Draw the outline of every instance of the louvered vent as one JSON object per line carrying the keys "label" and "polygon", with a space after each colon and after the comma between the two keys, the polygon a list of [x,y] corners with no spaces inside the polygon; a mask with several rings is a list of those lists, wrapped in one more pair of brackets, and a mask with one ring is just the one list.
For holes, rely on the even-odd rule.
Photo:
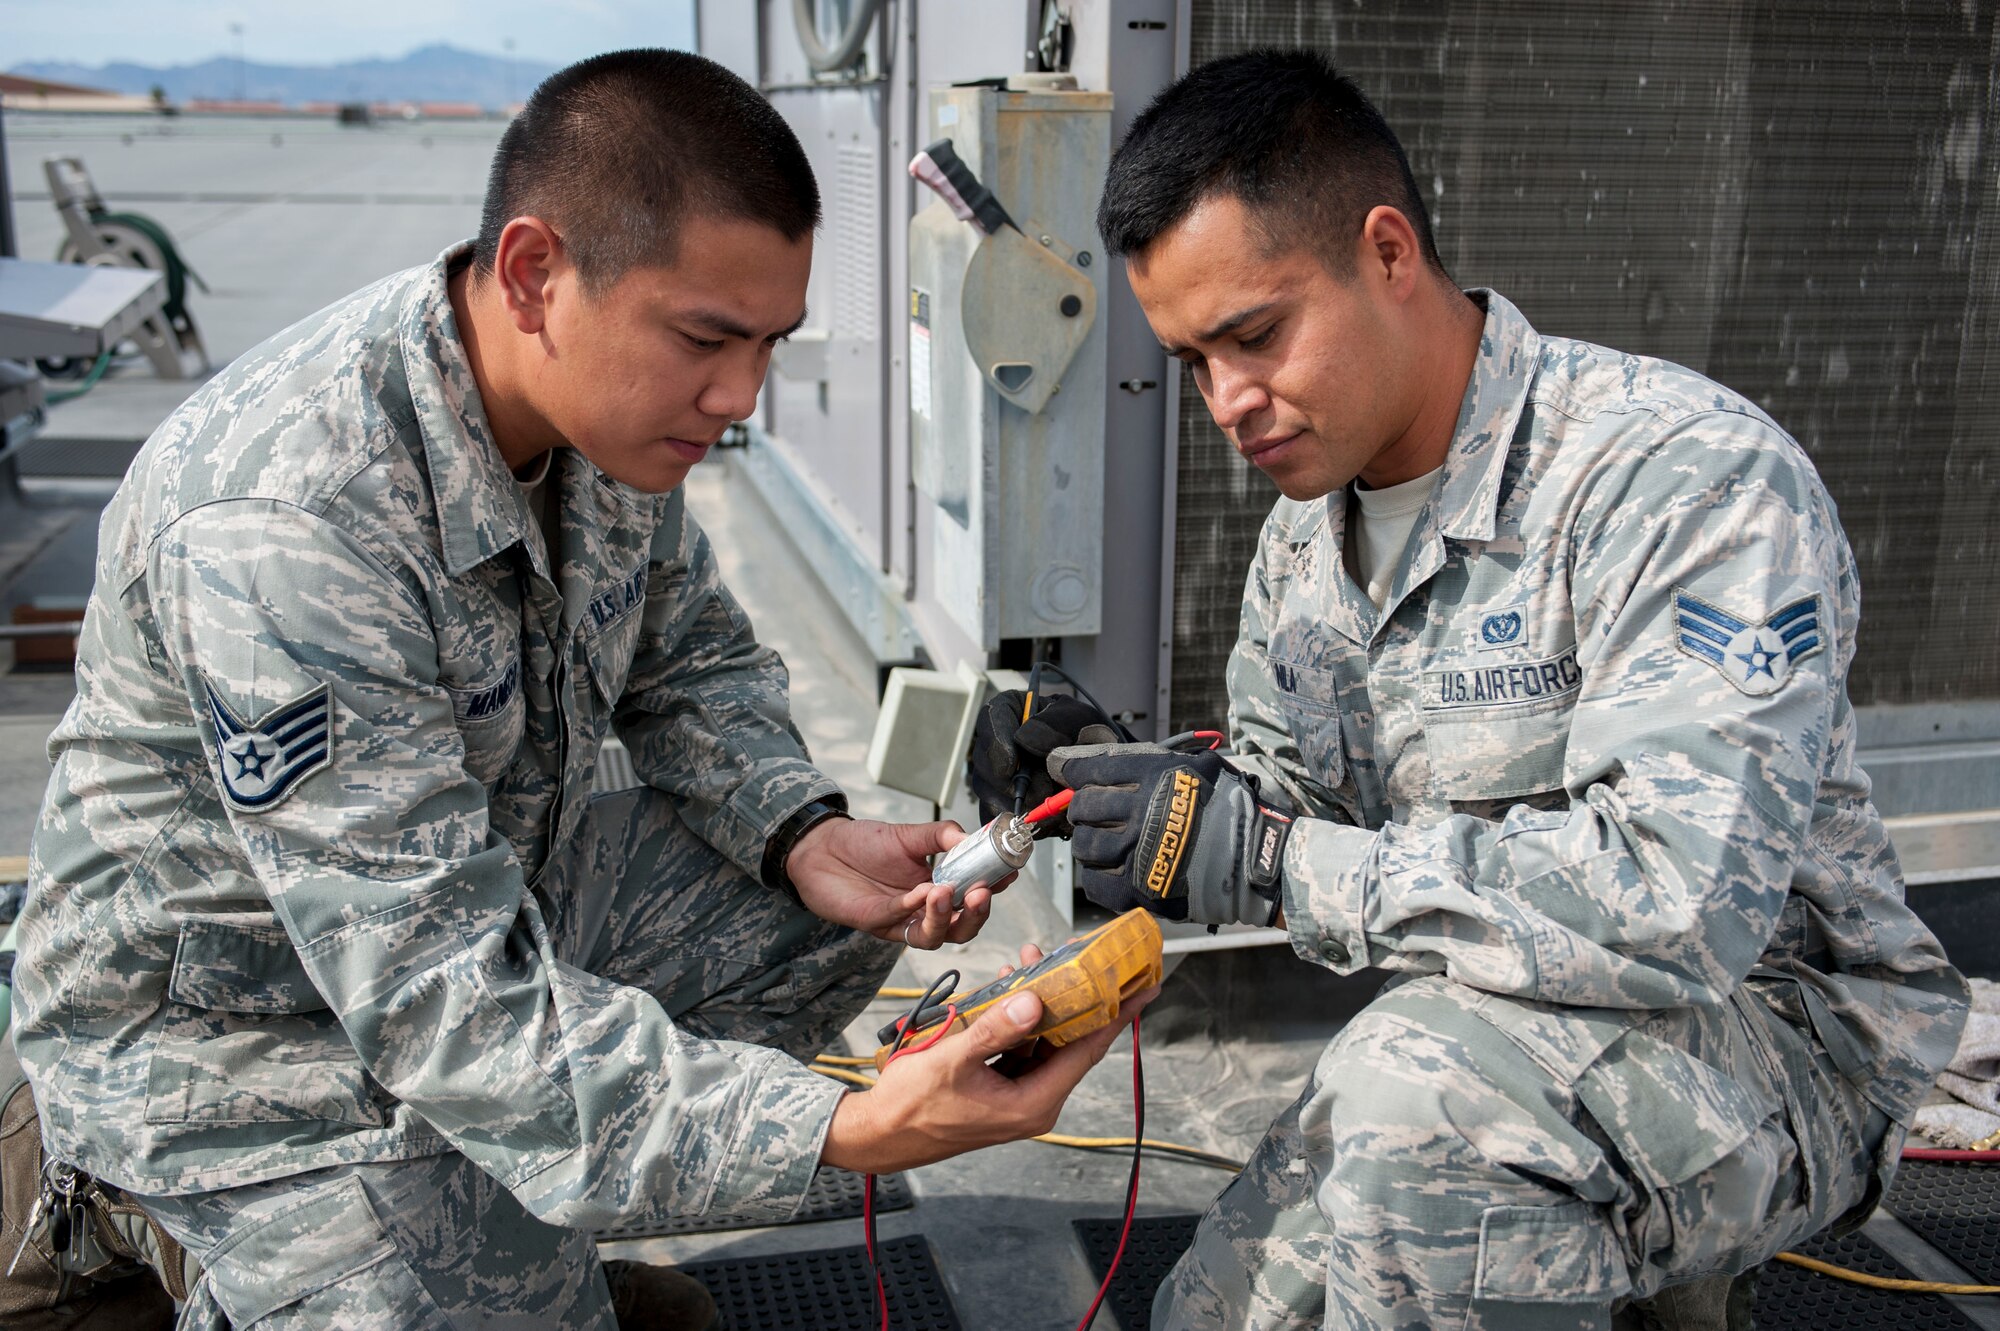
{"label": "louvered vent", "polygon": [[[1195,62],[1268,44],[1322,48],[1371,95],[1400,135],[1434,214],[1441,253],[1459,282],[1502,290],[1544,331],[1676,360],[1745,393],[1800,439],[1827,479],[1858,559],[1864,594],[1863,636],[1850,690],[1856,704],[2000,699],[2000,252],[1996,0],[1621,3],[1506,0],[1462,4],[1237,0],[1193,0],[1191,54]],[[1243,573],[1274,490],[1233,455],[1184,381],[1175,572],[1173,708],[1175,728],[1219,719]]]}
{"label": "louvered vent", "polygon": [[836,180],[829,208],[834,224],[828,228],[834,236],[834,292],[833,331],[841,338],[869,342],[875,341],[880,323],[880,168],[873,145],[849,144],[838,148]]}

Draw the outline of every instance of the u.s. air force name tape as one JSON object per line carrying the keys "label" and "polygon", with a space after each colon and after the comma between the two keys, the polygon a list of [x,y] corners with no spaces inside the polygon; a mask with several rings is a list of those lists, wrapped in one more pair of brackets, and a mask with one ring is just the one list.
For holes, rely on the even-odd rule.
{"label": "u.s. air force name tape", "polygon": [[1426,711],[1534,703],[1556,699],[1575,692],[1581,686],[1582,676],[1576,660],[1575,646],[1544,660],[1430,671],[1425,674],[1423,705]]}

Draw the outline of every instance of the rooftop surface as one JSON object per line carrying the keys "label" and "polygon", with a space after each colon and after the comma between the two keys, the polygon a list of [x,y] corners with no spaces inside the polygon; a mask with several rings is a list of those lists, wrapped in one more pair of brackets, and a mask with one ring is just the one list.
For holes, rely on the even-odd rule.
{"label": "rooftop surface", "polygon": [[[199,122],[9,115],[6,142],[23,257],[53,257],[62,235],[39,165],[48,154],[81,155],[110,207],[143,212],[163,223],[211,290],[190,302],[217,367],[298,319],[386,273],[426,261],[472,231],[498,125],[390,125],[366,131],[288,121]],[[920,1233],[931,1241],[967,1331],[1073,1326],[1096,1289],[1070,1231],[1072,1218],[1120,1214],[1130,1158],[1021,1142],[913,1173],[916,1207],[881,1217],[883,1238]],[[877,707],[875,665],[788,544],[769,539],[775,522],[724,453],[689,478],[689,501],[762,638],[780,650],[791,669],[793,710],[818,762],[847,789],[858,814],[904,820],[928,820],[929,805],[870,784],[863,762]],[[1374,984],[1325,978],[1311,987],[1336,1005],[1268,1040],[1212,1039],[1214,1016],[1244,1002],[1242,965],[1224,956],[1188,958],[1175,980],[1176,1002],[1157,1004],[1155,1026],[1177,1038],[1146,1055],[1148,1134],[1240,1158],[1295,1091],[1325,1037],[1321,1019],[1358,1007]],[[120,366],[87,396],[56,408],[31,452],[28,502],[0,491],[0,603],[66,603],[87,593],[96,513],[114,482],[47,478],[91,466],[106,472],[199,384],[160,381],[139,361]],[[24,854],[48,772],[41,745],[74,692],[69,675],[0,674],[0,854]],[[1071,932],[1046,901],[1003,893],[984,936],[969,946],[909,955],[890,983],[922,986],[952,967],[974,982],[996,974],[1026,940],[1051,945]],[[607,1252],[675,1262],[845,1246],[860,1242],[857,1220],[609,1244]],[[1123,1041],[1072,1098],[1057,1130],[1090,1137],[1130,1135],[1132,1119],[1129,1042]],[[1200,1210],[1227,1179],[1222,1172],[1189,1164],[1149,1159],[1142,1183],[1140,1214]],[[907,1004],[879,1002],[849,1030],[851,1052],[873,1052],[873,1032]]]}
{"label": "rooftop surface", "polygon": [[[367,130],[288,121],[180,121],[11,115],[5,125],[17,224],[25,257],[52,257],[61,236],[39,165],[46,154],[81,155],[111,206],[145,212],[165,224],[211,289],[192,303],[217,365],[323,305],[391,271],[426,261],[473,229],[497,124],[390,124]],[[1381,976],[1338,977],[1267,950],[1185,956],[1146,1023],[1147,1134],[1240,1159],[1299,1087],[1328,1035],[1367,1000]],[[1037,1331],[1074,1326],[1095,1288],[1070,1229],[1074,1218],[1119,1214],[1129,1160],[1023,1142],[914,1172],[915,1207],[883,1216],[882,1235],[922,1234],[930,1241],[967,1331]],[[792,669],[794,710],[819,762],[849,790],[858,812],[901,820],[929,818],[929,806],[869,784],[863,761],[876,710],[875,665],[786,542],[769,539],[775,522],[724,452],[689,478],[690,508],[709,531],[730,584]],[[124,457],[197,383],[157,381],[140,362],[119,368],[85,398],[55,408],[25,464],[40,477],[0,498],[0,604],[70,604],[87,592],[95,517]],[[24,853],[47,772],[41,744],[73,694],[68,674],[0,674],[0,855]],[[1059,942],[1069,930],[1045,900],[1003,893],[986,933],[972,946],[907,956],[890,983],[924,985],[950,966],[974,981],[993,975],[1023,941]],[[610,1244],[609,1253],[680,1262],[857,1244],[857,1220]],[[1058,1130],[1096,1137],[1131,1131],[1130,1047],[1123,1041],[1073,1096]],[[1141,1215],[1201,1210],[1227,1176],[1185,1163],[1149,1158],[1139,1194]],[[1884,1215],[1868,1231],[1920,1274],[1964,1279],[1897,1221]],[[849,1051],[872,1052],[872,1032],[904,1005],[879,1003],[849,1030]],[[2000,1314],[1963,1299],[1960,1308],[1979,1325],[2000,1331]]]}

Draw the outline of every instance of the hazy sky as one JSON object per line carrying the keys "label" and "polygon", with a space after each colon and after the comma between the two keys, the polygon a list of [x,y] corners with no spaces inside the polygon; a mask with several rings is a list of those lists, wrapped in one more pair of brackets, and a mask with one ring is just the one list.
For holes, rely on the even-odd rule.
{"label": "hazy sky", "polygon": [[222,0],[29,0],[0,0],[0,70],[26,61],[55,60],[94,65],[123,60],[152,65],[183,64],[237,52],[230,24],[242,24],[242,52],[249,61],[283,64],[327,64],[368,57],[398,57],[419,46],[439,42],[499,55],[510,37],[517,57],[561,65],[602,51],[637,46],[693,46],[693,0],[337,0]]}

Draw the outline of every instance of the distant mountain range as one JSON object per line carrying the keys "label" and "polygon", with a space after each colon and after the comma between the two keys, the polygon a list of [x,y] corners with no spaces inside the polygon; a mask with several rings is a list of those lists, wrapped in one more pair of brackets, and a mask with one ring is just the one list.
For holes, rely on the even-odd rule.
{"label": "distant mountain range", "polygon": [[243,98],[292,104],[313,101],[401,102],[406,101],[470,102],[495,110],[522,99],[557,67],[531,59],[508,59],[439,44],[421,47],[398,59],[370,59],[323,66],[289,66],[237,61],[224,55],[193,64],[158,67],[126,62],[92,66],[60,62],[25,62],[8,71],[14,75],[143,96],[158,86],[171,102]]}

